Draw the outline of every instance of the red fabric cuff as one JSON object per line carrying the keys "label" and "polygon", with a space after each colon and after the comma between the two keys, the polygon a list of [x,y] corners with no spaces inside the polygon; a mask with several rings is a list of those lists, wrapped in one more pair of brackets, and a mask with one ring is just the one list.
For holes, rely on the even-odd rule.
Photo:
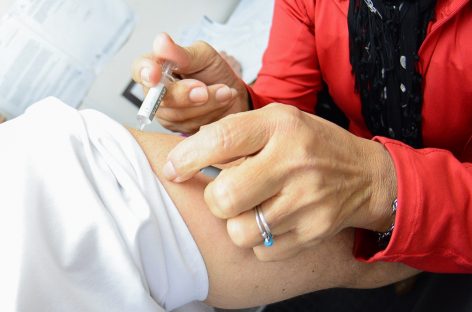
{"label": "red fabric cuff", "polygon": [[373,138],[385,146],[392,158],[395,166],[398,190],[398,203],[395,221],[395,228],[388,246],[383,250],[379,250],[376,244],[375,233],[362,230],[357,230],[355,237],[354,250],[354,256],[361,261],[370,262],[378,261],[401,262],[417,269],[433,272],[462,273],[472,273],[472,249],[470,244],[472,236],[472,201],[472,167],[468,164],[462,163],[448,151],[434,148],[414,149],[398,141],[380,137]]}
{"label": "red fabric cuff", "polygon": [[[415,183],[410,183],[417,179],[415,170],[412,169],[413,167],[405,153],[398,153],[395,149],[412,148],[397,141],[381,137],[373,137],[374,140],[384,145],[392,157],[397,175],[397,192],[398,203],[395,221],[395,228],[400,230],[393,230],[391,238],[389,243],[385,249],[380,249],[377,240],[377,233],[362,229],[356,229],[355,234],[354,248],[353,252],[355,257],[359,260],[365,262],[385,261],[396,262],[400,261],[406,247],[411,241],[415,226],[418,213],[417,209],[418,205],[417,200],[418,196],[414,195],[418,193]],[[409,202],[405,203],[403,199],[407,197],[406,193],[408,188],[408,198]]]}

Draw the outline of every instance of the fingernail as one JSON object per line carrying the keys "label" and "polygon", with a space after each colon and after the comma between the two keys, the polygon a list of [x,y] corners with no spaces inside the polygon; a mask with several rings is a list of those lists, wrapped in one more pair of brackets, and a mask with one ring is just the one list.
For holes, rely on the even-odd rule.
{"label": "fingernail", "polygon": [[191,90],[189,94],[189,99],[193,102],[206,102],[208,98],[208,93],[206,88],[204,87],[196,87]]}
{"label": "fingernail", "polygon": [[165,178],[171,181],[175,180],[177,178],[177,174],[175,170],[175,168],[171,161],[169,161],[164,165],[163,170],[163,174]]}
{"label": "fingernail", "polygon": [[231,93],[232,95],[231,89],[227,86],[223,86],[216,91],[215,95],[215,99],[220,102],[229,100],[231,97]]}
{"label": "fingernail", "polygon": [[142,82],[146,84],[150,84],[151,69],[149,67],[145,67],[143,68],[142,68],[140,73],[141,75]]}

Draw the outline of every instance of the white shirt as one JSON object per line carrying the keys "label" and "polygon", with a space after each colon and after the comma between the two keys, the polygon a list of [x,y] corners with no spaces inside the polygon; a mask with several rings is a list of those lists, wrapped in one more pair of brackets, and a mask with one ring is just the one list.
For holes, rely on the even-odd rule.
{"label": "white shirt", "polygon": [[178,211],[151,169],[142,150],[126,129],[101,113],[89,110],[77,111],[53,98],[49,98],[30,107],[24,115],[0,125],[0,246],[0,311],[152,311],[171,310],[192,301],[206,299],[208,292],[208,275],[201,255]]}

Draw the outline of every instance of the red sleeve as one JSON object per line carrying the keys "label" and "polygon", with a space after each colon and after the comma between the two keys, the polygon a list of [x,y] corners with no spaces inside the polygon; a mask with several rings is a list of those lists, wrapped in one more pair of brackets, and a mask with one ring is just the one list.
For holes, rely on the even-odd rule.
{"label": "red sleeve", "polygon": [[430,148],[416,150],[400,142],[380,137],[376,137],[386,148],[392,157],[395,164],[398,186],[398,206],[393,234],[389,243],[385,250],[377,250],[372,232],[361,230],[357,230],[354,248],[354,254],[358,259],[368,262],[380,261],[401,262],[418,269],[433,272],[464,273],[472,273],[472,163],[460,163],[449,151]]}
{"label": "red sleeve", "polygon": [[254,108],[258,108],[272,102],[279,102],[296,106],[305,112],[313,113],[316,102],[317,93],[322,87],[320,70],[316,52],[314,22],[315,6],[315,1],[299,0],[276,0],[272,27],[268,47],[264,55],[262,68],[257,79],[253,90],[249,90]]}

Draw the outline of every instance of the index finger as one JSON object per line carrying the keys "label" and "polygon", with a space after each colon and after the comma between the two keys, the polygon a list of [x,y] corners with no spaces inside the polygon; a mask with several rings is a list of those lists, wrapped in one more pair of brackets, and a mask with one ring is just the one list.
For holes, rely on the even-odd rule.
{"label": "index finger", "polygon": [[210,165],[226,163],[235,159],[254,154],[261,150],[267,143],[270,138],[271,131],[269,122],[263,117],[259,111],[250,111],[231,115],[211,124],[201,127],[200,131],[179,143],[168,155],[168,161],[164,167],[163,172],[165,177],[170,180],[176,182],[181,182],[189,179],[193,176],[201,169]]}

